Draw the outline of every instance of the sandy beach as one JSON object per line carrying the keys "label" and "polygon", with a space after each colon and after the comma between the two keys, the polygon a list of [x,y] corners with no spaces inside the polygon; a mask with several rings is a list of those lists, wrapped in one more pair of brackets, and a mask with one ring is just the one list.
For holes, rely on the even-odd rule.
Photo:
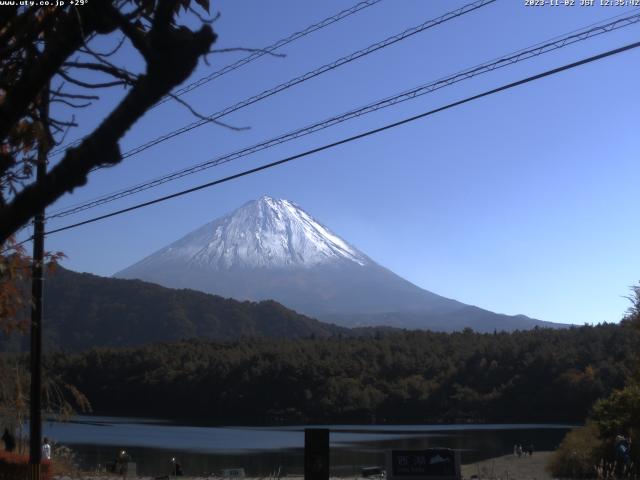
{"label": "sandy beach", "polygon": [[475,475],[480,479],[511,480],[511,479],[524,480],[550,480],[553,478],[550,474],[546,472],[545,467],[552,452],[543,452],[536,452],[531,456],[526,456],[518,457],[514,455],[508,455],[462,466],[462,472],[463,478],[468,479]]}

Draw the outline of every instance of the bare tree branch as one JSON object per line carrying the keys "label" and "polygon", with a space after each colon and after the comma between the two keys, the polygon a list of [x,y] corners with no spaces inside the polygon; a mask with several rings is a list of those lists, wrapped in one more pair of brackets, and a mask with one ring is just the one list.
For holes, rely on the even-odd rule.
{"label": "bare tree branch", "polygon": [[218,120],[214,120],[209,117],[199,113],[187,102],[182,99],[178,96],[172,93],[166,94],[189,110],[191,114],[200,119],[211,123],[220,126],[227,128],[234,131],[243,131],[248,130],[252,127],[247,126],[245,127],[236,127],[225,123]]}
{"label": "bare tree branch", "polygon": [[129,82],[121,80],[111,82],[97,83],[90,83],[78,80],[70,76],[66,73],[61,70],[56,73],[69,82],[78,86],[89,89],[98,89],[131,84]]}
{"label": "bare tree branch", "polygon": [[[176,86],[185,81],[197,65],[198,59],[209,51],[216,36],[207,24],[195,33],[185,27],[172,27],[172,8],[176,5],[175,0],[161,0],[157,6],[152,29],[143,39],[145,44],[147,65],[145,74],[140,75],[124,98],[93,132],[84,139],[78,147],[68,149],[61,161],[49,171],[41,182],[34,182],[15,194],[11,202],[0,209],[0,244],[4,243],[19,227],[28,222],[34,213],[52,203],[63,195],[86,183],[88,175],[94,167],[118,164],[122,159],[118,141],[147,110]],[[64,51],[56,55],[46,50],[42,57],[49,55],[55,64],[47,68],[40,66],[39,77],[43,83],[55,75],[68,56],[81,46],[83,39],[77,34],[72,36],[74,41],[62,46]],[[106,22],[99,27],[105,29],[112,24],[130,32],[134,28],[114,6],[108,3],[95,2],[106,8]],[[7,129],[7,118],[15,118],[24,111],[25,103],[13,103],[10,108],[0,104],[0,135],[4,134],[3,128]],[[30,86],[40,92],[39,81],[31,81]],[[2,116],[5,111],[9,116]]]}
{"label": "bare tree branch", "polygon": [[49,122],[52,126],[53,125],[61,127],[77,127],[78,125],[75,121],[71,120],[73,121],[68,122],[56,120],[50,117]]}
{"label": "bare tree branch", "polygon": [[[106,56],[104,56],[100,53],[95,51],[89,46],[88,42],[84,41],[83,47],[80,51],[87,54],[91,56],[95,59],[100,63],[115,70],[119,70],[119,67],[108,61]],[[122,39],[122,43],[127,37],[123,34]],[[119,49],[122,44],[118,45],[117,49]]]}
{"label": "bare tree branch", "polygon": [[101,58],[107,58],[113,55],[118,52],[123,45],[127,37],[123,34],[120,39],[116,45],[112,50],[105,52],[96,52],[88,47],[88,42],[86,42],[84,47],[79,49],[80,52],[89,54],[96,55]]}
{"label": "bare tree branch", "polygon": [[147,43],[146,35],[129,22],[125,16],[115,7],[111,7],[110,14],[119,27],[132,44],[142,55],[147,61],[152,54]]}
{"label": "bare tree branch", "polygon": [[[62,135],[59,140],[54,140],[53,144],[56,146],[59,146],[63,144],[68,134],[71,129],[71,127],[68,127],[62,134]],[[75,116],[72,116],[72,121],[75,121]]]}
{"label": "bare tree branch", "polygon": [[211,17],[206,17],[201,14],[195,9],[191,6],[188,7],[189,12],[193,14],[199,21],[205,24],[212,25],[219,19],[221,15],[218,11],[215,16]]}
{"label": "bare tree branch", "polygon": [[66,105],[75,109],[80,109],[88,107],[92,105],[92,103],[88,102],[81,104],[74,103],[60,98],[56,99],[55,98],[51,100],[51,103],[60,103]]}
{"label": "bare tree branch", "polygon": [[[51,35],[41,56],[36,61],[28,62],[24,67],[24,72],[21,76],[21,81],[17,82],[12,90],[8,93],[0,107],[0,139],[4,139],[13,125],[18,121],[22,114],[41,92],[46,84],[57,72],[64,61],[81,46],[84,40],[80,32],[80,24],[75,15],[65,11],[59,15],[55,30]],[[114,23],[113,27],[104,20],[104,2],[93,2],[85,6],[78,15],[84,18],[84,29],[85,33],[99,29],[104,33],[108,33],[117,27]]]}
{"label": "bare tree branch", "polygon": [[80,62],[72,61],[74,62],[65,62],[62,67],[85,69],[99,71],[120,79],[130,84],[134,84],[136,76],[115,66],[108,66],[100,63]]}
{"label": "bare tree branch", "polygon": [[100,97],[96,95],[92,95],[80,94],[73,93],[73,94],[65,92],[55,92],[57,93],[53,94],[53,98],[59,97],[60,98],[80,99],[87,100],[99,100]]}

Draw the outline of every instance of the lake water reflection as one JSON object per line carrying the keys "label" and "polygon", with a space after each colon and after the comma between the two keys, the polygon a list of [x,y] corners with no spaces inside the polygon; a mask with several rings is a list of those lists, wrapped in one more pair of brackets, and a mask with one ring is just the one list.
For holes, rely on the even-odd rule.
{"label": "lake water reflection", "polygon": [[[209,474],[224,468],[243,467],[249,476],[264,476],[280,469],[282,474],[302,474],[303,466],[304,426],[272,427],[208,427],[178,424],[166,421],[131,418],[99,417],[82,416],[69,423],[45,423],[44,433],[56,442],[71,446],[78,453],[80,463],[86,468],[94,468],[112,461],[119,449],[126,448],[137,465],[139,474],[157,476],[168,473],[171,457],[178,457],[187,475]],[[536,450],[554,449],[571,426],[565,425],[521,424],[467,425],[330,425],[320,427],[330,429],[332,475],[355,475],[363,465],[384,465],[385,452],[394,449],[415,449],[435,447],[448,447],[462,450],[463,463],[513,452],[514,443],[533,444]]]}

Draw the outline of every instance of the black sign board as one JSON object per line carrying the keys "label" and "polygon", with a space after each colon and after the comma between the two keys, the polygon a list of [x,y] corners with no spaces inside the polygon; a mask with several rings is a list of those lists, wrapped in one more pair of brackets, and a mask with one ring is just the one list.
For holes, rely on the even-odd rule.
{"label": "black sign board", "polygon": [[442,477],[459,478],[459,461],[454,450],[442,448],[419,450],[405,451],[391,451],[391,468],[392,478],[399,477]]}
{"label": "black sign board", "polygon": [[329,429],[305,429],[305,480],[329,480]]}
{"label": "black sign board", "polygon": [[378,466],[373,466],[375,467],[363,467],[361,470],[361,476],[365,478],[372,477],[379,477],[383,476],[384,472],[385,472],[383,468]]}

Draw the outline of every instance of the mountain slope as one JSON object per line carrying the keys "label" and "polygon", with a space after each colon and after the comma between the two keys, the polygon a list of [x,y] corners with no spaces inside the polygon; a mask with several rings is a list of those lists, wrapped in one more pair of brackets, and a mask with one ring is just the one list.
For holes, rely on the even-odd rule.
{"label": "mountain slope", "polygon": [[[428,328],[451,330],[468,326],[480,331],[509,330],[549,324],[521,316],[499,315],[446,298],[420,288],[379,265],[335,234],[292,202],[265,197],[249,202],[231,213],[199,228],[115,275],[120,278],[138,278],[174,288],[189,288],[243,300],[273,299],[299,312],[324,320],[331,320],[346,326],[363,325],[385,325],[390,313],[394,315],[395,325],[407,328]],[[454,323],[447,321],[456,318]]]}
{"label": "mountain slope", "polygon": [[233,340],[243,336],[283,337],[292,338],[315,336],[352,335],[348,329],[322,323],[294,312],[273,301],[266,301],[258,303],[242,302],[191,290],[175,290],[137,280],[126,280],[101,277],[84,273],[78,273],[60,268],[47,279],[44,300],[44,326],[45,344],[50,348],[69,350],[82,350],[96,346],[134,346],[156,342],[162,342],[193,338],[223,340]]}

